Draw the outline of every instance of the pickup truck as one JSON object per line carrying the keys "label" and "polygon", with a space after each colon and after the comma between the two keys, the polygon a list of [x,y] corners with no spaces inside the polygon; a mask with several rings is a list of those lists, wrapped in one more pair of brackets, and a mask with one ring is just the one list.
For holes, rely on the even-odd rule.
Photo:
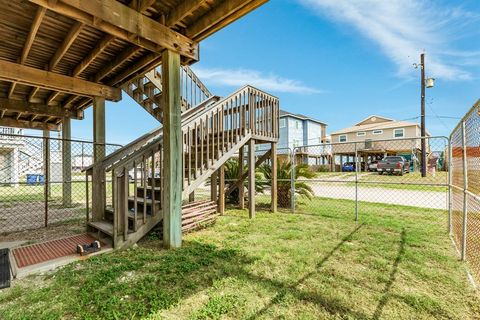
{"label": "pickup truck", "polygon": [[404,157],[400,156],[387,156],[377,163],[377,171],[380,175],[384,173],[394,173],[399,175],[403,175],[405,173],[410,173],[410,162],[405,159]]}

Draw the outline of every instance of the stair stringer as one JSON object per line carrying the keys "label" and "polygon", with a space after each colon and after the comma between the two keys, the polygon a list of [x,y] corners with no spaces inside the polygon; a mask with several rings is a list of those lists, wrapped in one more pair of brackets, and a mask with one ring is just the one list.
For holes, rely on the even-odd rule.
{"label": "stair stringer", "polygon": [[182,195],[184,199],[210,177],[216,171],[229,159],[237,152],[239,151],[241,147],[247,144],[252,137],[252,133],[248,133],[241,139],[235,144],[215,162],[189,185],[188,187],[183,190]]}

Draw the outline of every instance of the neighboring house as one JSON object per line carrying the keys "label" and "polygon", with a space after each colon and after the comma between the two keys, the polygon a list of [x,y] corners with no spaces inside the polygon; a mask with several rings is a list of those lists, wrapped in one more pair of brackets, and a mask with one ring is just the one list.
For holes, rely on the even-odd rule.
{"label": "neighboring house", "polygon": [[24,130],[14,128],[0,127],[0,184],[11,184],[18,186],[20,171],[19,172],[20,150],[24,149],[25,145],[24,141],[21,137],[13,136],[14,135],[22,134]]}
{"label": "neighboring house", "polygon": [[[404,156],[409,160],[417,160],[419,156],[421,148],[421,139],[417,139],[421,136],[421,131],[420,124],[412,122],[399,121],[375,115],[372,115],[353,126],[331,133],[332,141],[332,151],[334,155],[347,157],[355,155],[355,144],[352,142],[356,142],[356,149],[358,156],[363,157],[363,161],[367,161],[373,157],[380,158],[386,155],[400,155]],[[431,136],[428,132],[426,136]]]}
{"label": "neighboring house", "polygon": [[[308,161],[309,164],[315,165],[324,164],[327,160],[331,153],[329,146],[321,145],[328,142],[328,137],[326,132],[327,124],[323,122],[304,115],[291,113],[280,110],[280,126],[278,147],[279,149],[279,153],[286,153],[285,151],[281,152],[281,148],[288,148],[291,150],[295,149],[296,154],[304,161]],[[303,147],[299,149],[298,147]]]}

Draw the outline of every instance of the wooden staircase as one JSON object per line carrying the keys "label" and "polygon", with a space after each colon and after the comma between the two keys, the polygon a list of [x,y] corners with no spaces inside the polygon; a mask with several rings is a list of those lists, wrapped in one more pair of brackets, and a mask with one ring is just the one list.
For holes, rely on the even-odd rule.
{"label": "wooden staircase", "polygon": [[[182,198],[186,199],[243,146],[253,139],[258,143],[276,142],[278,138],[278,99],[264,92],[249,86],[244,87],[227,97],[222,99],[209,93],[188,67],[182,67],[182,80],[187,84],[188,90],[182,90],[182,151],[183,175]],[[163,133],[161,127],[124,146],[87,169],[87,184],[92,183],[91,205],[87,204],[87,223],[89,232],[104,241],[110,240],[115,248],[125,248],[137,242],[163,219],[162,202],[163,170]],[[135,80],[124,89],[146,110],[161,121],[162,107],[160,103],[161,89],[160,74],[154,70],[144,76]],[[182,231],[187,231],[195,228],[204,223],[212,222],[216,218],[217,206],[216,201],[207,201],[188,203],[185,199],[182,211]],[[106,179],[92,179],[95,175]],[[198,89],[191,89],[194,84]]]}

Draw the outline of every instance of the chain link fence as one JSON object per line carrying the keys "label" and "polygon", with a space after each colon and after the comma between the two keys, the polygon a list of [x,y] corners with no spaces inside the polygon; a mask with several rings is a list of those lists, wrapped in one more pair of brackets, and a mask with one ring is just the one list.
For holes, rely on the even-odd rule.
{"label": "chain link fence", "polygon": [[85,175],[82,171],[93,163],[94,146],[103,149],[107,155],[122,146],[109,144],[101,145],[86,141],[24,135],[21,129],[3,128],[0,131],[0,209],[1,213],[0,222],[0,234],[4,234],[40,228],[81,219],[85,219],[87,195]]}
{"label": "chain link fence", "polygon": [[480,99],[463,118],[453,131],[450,137],[451,149],[451,170],[450,178],[451,188],[450,192],[449,223],[449,231],[462,260],[468,261],[472,272],[477,282],[480,281]]}
{"label": "chain link fence", "polygon": [[[421,138],[402,138],[336,143],[298,147],[294,149],[295,173],[295,185],[308,189],[310,193],[307,197],[304,192],[297,192],[295,211],[307,211],[312,206],[326,207],[331,215],[348,215],[353,220],[362,222],[384,224],[383,219],[390,219],[389,214],[381,215],[372,213],[371,204],[390,206],[397,206],[423,208],[422,210],[409,210],[409,216],[399,221],[406,225],[412,222],[433,225],[445,231],[448,203],[448,139],[444,137],[430,137],[426,139],[426,162],[422,162]],[[422,177],[421,168],[426,165],[426,175]],[[397,220],[402,212],[398,211]],[[415,213],[417,217],[410,217]]]}

